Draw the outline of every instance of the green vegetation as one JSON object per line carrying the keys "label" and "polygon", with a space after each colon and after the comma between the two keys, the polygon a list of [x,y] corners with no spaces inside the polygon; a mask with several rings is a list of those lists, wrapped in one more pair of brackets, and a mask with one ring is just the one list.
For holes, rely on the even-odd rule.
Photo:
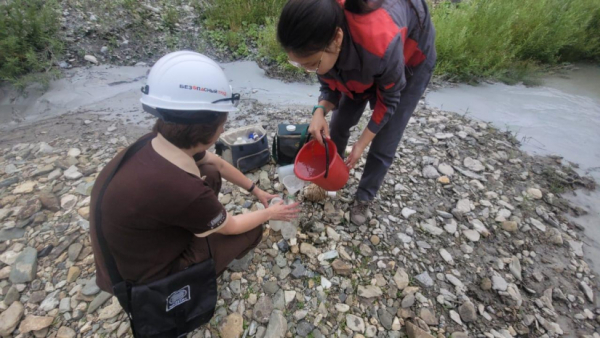
{"label": "green vegetation", "polygon": [[472,0],[457,4],[445,3],[439,5],[431,12],[437,32],[436,44],[438,53],[437,75],[445,75],[457,81],[475,81],[481,78],[493,78],[509,82],[522,79],[538,69],[540,65],[554,65],[565,61],[600,60],[600,2],[596,0]]}
{"label": "green vegetation", "polygon": [[[457,4],[446,2],[432,6],[432,16],[437,32],[438,65],[435,73],[452,80],[471,82],[486,78],[501,80],[510,83],[526,79],[545,65],[555,65],[565,62],[592,60],[600,61],[600,2],[596,0],[466,0]],[[284,74],[302,72],[287,64],[287,57],[276,42],[276,20],[285,0],[256,1],[228,0],[212,0],[212,5],[206,12],[207,27],[211,30],[226,31],[236,36],[215,38],[216,44],[230,49],[235,56],[247,56],[235,50],[241,41],[258,47],[258,56],[276,64]]]}
{"label": "green vegetation", "polygon": [[[58,5],[56,1],[32,0],[15,0],[7,2],[0,3],[0,81],[9,81],[20,87],[34,78],[45,84],[53,74],[50,69],[62,52],[63,45],[58,35],[60,28]],[[39,73],[23,78],[22,76],[29,73]]]}

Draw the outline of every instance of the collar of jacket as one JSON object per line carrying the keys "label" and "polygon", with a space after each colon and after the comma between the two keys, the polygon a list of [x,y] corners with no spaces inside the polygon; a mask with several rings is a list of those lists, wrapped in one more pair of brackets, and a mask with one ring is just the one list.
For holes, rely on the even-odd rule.
{"label": "collar of jacket", "polygon": [[342,28],[344,33],[344,35],[341,50],[334,68],[329,72],[334,72],[339,70],[343,71],[350,70],[359,70],[361,67],[361,60],[349,30],[345,22]]}

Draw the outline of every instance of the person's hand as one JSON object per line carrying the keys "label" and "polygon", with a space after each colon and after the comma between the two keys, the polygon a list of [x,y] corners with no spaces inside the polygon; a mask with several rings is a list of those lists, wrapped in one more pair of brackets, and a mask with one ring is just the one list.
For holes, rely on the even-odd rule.
{"label": "person's hand", "polygon": [[315,112],[310,123],[308,131],[322,146],[323,144],[323,135],[326,138],[330,138],[329,129],[327,122],[324,116],[324,112],[322,108],[318,108]]}
{"label": "person's hand", "polygon": [[274,198],[280,196],[276,195],[273,195],[266,192],[259,188],[256,185],[252,192],[253,195],[258,198],[258,199],[267,209],[269,206],[269,201]]}
{"label": "person's hand", "polygon": [[269,212],[269,219],[272,220],[289,221],[298,217],[298,214],[301,209],[297,207],[299,206],[299,202],[293,203],[294,204],[285,205],[283,201],[280,202],[271,206],[267,209]]}
{"label": "person's hand", "polygon": [[359,141],[353,145],[352,150],[348,157],[346,158],[345,163],[347,166],[349,170],[353,169],[362,156],[363,153],[366,147],[361,145]]}

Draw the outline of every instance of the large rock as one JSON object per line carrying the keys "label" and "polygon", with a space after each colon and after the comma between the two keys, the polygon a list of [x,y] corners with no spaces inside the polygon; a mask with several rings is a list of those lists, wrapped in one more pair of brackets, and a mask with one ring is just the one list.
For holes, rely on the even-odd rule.
{"label": "large rock", "polygon": [[113,296],[112,295],[106,292],[103,291],[99,294],[98,294],[90,304],[87,310],[88,315],[89,314],[93,313],[109,299]]}
{"label": "large rock", "polygon": [[282,338],[286,335],[287,329],[287,323],[286,319],[283,314],[281,310],[274,310],[271,315],[269,320],[267,328],[263,338]]}
{"label": "large rock", "polygon": [[268,323],[270,318],[273,311],[273,303],[271,298],[267,296],[262,296],[258,301],[254,307],[253,312],[253,317],[257,322],[262,323]]}
{"label": "large rock", "polygon": [[51,211],[56,212],[60,210],[60,204],[58,198],[54,194],[47,192],[42,192],[38,197],[43,207]]}
{"label": "large rock", "polygon": [[352,266],[349,264],[339,259],[335,259],[331,265],[335,272],[340,275],[349,276],[352,274]]}
{"label": "large rock", "polygon": [[45,317],[29,315],[21,322],[19,326],[19,330],[22,334],[31,332],[32,331],[37,331],[42,330],[50,326],[54,320],[54,317]]}
{"label": "large rock", "polygon": [[415,279],[421,284],[425,287],[431,287],[434,285],[434,281],[433,280],[429,275],[427,271],[426,271],[421,274],[416,276],[415,275]]}
{"label": "large rock", "polygon": [[82,173],[80,173],[77,167],[73,165],[66,170],[65,170],[64,174],[65,178],[69,179],[70,180],[76,180],[82,177],[83,176]]}
{"label": "large rock", "polygon": [[469,157],[468,157],[464,160],[463,164],[469,169],[475,172],[480,172],[484,170],[485,170],[485,168],[482,163],[478,160],[473,159]]}
{"label": "large rock", "polygon": [[463,322],[472,322],[477,320],[477,313],[474,304],[470,302],[464,302],[459,308],[459,313],[461,318]]}
{"label": "large rock", "polygon": [[27,246],[16,259],[10,273],[10,281],[14,284],[20,284],[32,281],[35,277],[37,272],[37,251],[33,248]]}
{"label": "large rock", "polygon": [[406,322],[406,332],[408,337],[411,338],[435,338],[435,337],[410,322]]}
{"label": "large rock", "polygon": [[77,197],[73,195],[69,194],[65,195],[61,198],[61,207],[66,210],[70,210],[71,209],[76,205],[77,201]]}
{"label": "large rock", "polygon": [[243,325],[243,318],[240,314],[236,313],[232,313],[219,325],[219,330],[221,337],[226,338],[240,338],[244,330]]}
{"label": "large rock", "polygon": [[37,182],[33,181],[27,181],[17,186],[13,191],[14,194],[24,194],[33,192],[34,189],[37,184]]}
{"label": "large rock", "polygon": [[409,284],[409,277],[405,270],[401,268],[399,268],[393,278],[395,283],[399,290],[404,290]]}
{"label": "large rock", "polygon": [[437,169],[431,165],[428,165],[423,168],[422,173],[423,177],[430,179],[436,179],[441,176]]}
{"label": "large rock", "polygon": [[314,247],[313,245],[309,244],[310,243],[302,242],[300,248],[300,252],[305,255],[311,258],[316,258],[319,254],[319,250]]}
{"label": "large rock", "polygon": [[347,314],[346,317],[346,324],[348,328],[355,332],[364,333],[365,331],[365,324],[363,319],[362,318],[352,314]]}
{"label": "large rock", "polygon": [[64,326],[60,328],[57,333],[56,338],[75,338],[76,336],[76,332],[72,329],[68,327]]}
{"label": "large rock", "polygon": [[19,302],[13,302],[9,308],[0,314],[0,336],[5,337],[11,336],[11,334],[16,328],[20,321],[20,320],[24,313],[24,306]]}
{"label": "large rock", "polygon": [[376,298],[382,296],[383,292],[382,291],[379,287],[372,285],[364,286],[360,285],[362,286],[358,286],[358,294],[360,297],[367,298]]}

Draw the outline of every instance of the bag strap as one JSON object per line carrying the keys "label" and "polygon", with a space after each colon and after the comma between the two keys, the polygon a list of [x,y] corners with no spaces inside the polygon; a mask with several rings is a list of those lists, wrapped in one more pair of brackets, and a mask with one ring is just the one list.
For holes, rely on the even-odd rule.
{"label": "bag strap", "polygon": [[272,145],[272,156],[276,163],[278,162],[278,148],[277,150],[278,144],[278,135],[276,135],[273,140]]}
{"label": "bag strap", "polygon": [[310,137],[308,133],[309,126],[308,125],[304,131],[302,132],[300,140],[300,144],[299,148],[302,148]]}

